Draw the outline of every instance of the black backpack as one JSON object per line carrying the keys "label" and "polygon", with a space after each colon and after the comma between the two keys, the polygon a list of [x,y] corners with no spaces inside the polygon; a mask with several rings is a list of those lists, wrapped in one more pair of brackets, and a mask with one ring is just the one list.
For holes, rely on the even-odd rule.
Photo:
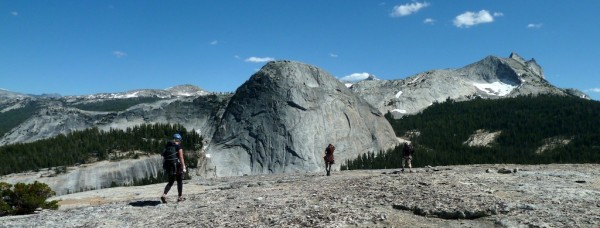
{"label": "black backpack", "polygon": [[405,144],[403,148],[403,156],[410,156],[414,155],[414,149],[412,145]]}
{"label": "black backpack", "polygon": [[161,154],[163,157],[163,169],[169,174],[175,174],[177,171],[178,166],[179,162],[178,156],[177,145],[173,142],[169,141],[165,147],[165,148]]}
{"label": "black backpack", "polygon": [[165,161],[171,161],[178,160],[178,156],[177,145],[173,142],[168,142],[165,148],[161,154],[163,157]]}

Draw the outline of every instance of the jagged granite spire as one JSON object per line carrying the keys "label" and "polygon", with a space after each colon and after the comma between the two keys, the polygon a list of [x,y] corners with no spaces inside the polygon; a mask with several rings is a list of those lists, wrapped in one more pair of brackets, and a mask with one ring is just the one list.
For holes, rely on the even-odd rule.
{"label": "jagged granite spire", "polygon": [[512,59],[517,61],[522,64],[523,64],[536,75],[540,77],[540,78],[544,78],[543,71],[541,67],[541,66],[538,65],[534,58],[530,59],[532,60],[527,61],[515,52],[512,52],[509,57],[509,59]]}
{"label": "jagged granite spire", "polygon": [[513,59],[521,63],[525,64],[525,59],[520,56],[515,52],[512,52],[509,57],[511,59]]}
{"label": "jagged granite spire", "polygon": [[539,66],[533,57],[532,59],[528,61],[525,63],[527,67],[535,73],[541,78],[545,78],[544,75],[543,70],[540,65]]}

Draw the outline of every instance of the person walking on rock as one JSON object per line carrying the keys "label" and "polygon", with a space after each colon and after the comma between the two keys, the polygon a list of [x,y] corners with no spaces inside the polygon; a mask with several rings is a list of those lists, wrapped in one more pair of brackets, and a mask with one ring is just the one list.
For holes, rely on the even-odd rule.
{"label": "person walking on rock", "polygon": [[330,176],[330,173],[332,164],[334,164],[334,157],[333,155],[335,148],[332,144],[329,144],[325,150],[325,154],[324,158],[326,167],[327,176]]}
{"label": "person walking on rock", "polygon": [[180,134],[173,134],[173,140],[168,141],[162,154],[164,159],[163,166],[165,173],[168,177],[168,184],[165,186],[163,194],[161,198],[161,203],[167,203],[166,198],[167,194],[172,186],[176,179],[177,183],[178,197],[178,202],[185,200],[182,196],[183,184],[183,175],[187,172],[184,159],[182,145],[181,146],[182,138]]}
{"label": "person walking on rock", "polygon": [[414,153],[414,151],[413,147],[406,142],[405,142],[403,146],[403,158],[404,162],[402,166],[402,170],[400,171],[404,172],[406,166],[407,168],[408,166],[410,172],[412,173],[412,157]]}

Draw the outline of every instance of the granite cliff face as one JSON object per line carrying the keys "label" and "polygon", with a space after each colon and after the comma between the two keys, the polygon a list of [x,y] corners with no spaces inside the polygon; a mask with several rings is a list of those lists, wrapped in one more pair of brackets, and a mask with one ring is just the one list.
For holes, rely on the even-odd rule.
{"label": "granite cliff face", "polygon": [[124,185],[131,185],[135,179],[141,179],[152,176],[156,177],[159,171],[162,171],[162,157],[158,155],[143,156],[139,159],[132,159],[117,161],[104,161],[67,168],[64,173],[56,174],[56,171],[52,169],[35,172],[12,174],[0,177],[0,181],[11,183],[31,183],[36,181],[48,184],[58,195],[62,195],[71,193],[108,188],[115,184],[119,186]]}
{"label": "granite cliff face", "polygon": [[335,145],[337,149],[335,154],[338,165],[346,159],[355,157],[368,151],[376,151],[390,148],[397,143],[393,130],[381,113],[355,94],[350,91],[340,82],[323,70],[313,66],[296,62],[284,61],[276,61],[267,64],[238,89],[230,101],[206,153],[211,157],[209,167],[218,176],[271,173],[310,172],[322,170],[324,166],[323,159],[325,147],[330,143]]}
{"label": "granite cliff face", "polygon": [[504,58],[489,56],[477,62],[458,69],[431,70],[401,80],[367,80],[351,85],[351,90],[356,93],[384,113],[391,112],[396,117],[418,113],[435,102],[443,102],[448,99],[459,101],[469,100],[477,97],[493,99],[526,95],[552,94],[565,96],[569,95],[589,99],[586,95],[576,90],[568,89],[558,89],[545,80],[542,69],[534,59],[526,61],[516,53],[512,53],[509,58]]}

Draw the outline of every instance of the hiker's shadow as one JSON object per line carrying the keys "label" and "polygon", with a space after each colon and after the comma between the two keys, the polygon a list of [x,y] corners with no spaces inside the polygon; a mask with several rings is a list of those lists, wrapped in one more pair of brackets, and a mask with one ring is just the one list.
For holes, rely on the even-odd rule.
{"label": "hiker's shadow", "polygon": [[147,200],[143,200],[145,201],[140,201],[130,202],[129,205],[136,207],[156,206],[162,203],[159,201]]}

